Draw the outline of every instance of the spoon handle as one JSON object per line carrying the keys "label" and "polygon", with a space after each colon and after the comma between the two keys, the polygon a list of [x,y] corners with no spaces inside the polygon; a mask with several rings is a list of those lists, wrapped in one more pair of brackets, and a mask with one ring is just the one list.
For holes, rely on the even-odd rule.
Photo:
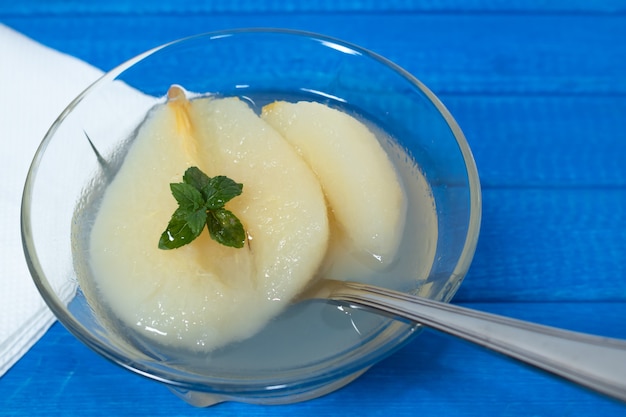
{"label": "spoon handle", "polygon": [[328,298],[370,308],[408,319],[477,344],[565,378],[584,386],[622,401],[626,401],[626,341],[574,332],[504,317],[368,285],[349,282],[336,282]]}

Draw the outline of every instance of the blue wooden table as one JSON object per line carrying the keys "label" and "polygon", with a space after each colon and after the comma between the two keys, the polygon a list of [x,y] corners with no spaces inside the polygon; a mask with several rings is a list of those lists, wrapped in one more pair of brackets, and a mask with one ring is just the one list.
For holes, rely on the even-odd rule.
{"label": "blue wooden table", "polygon": [[[138,2],[115,0],[98,2],[29,0],[0,3],[0,21],[47,45],[76,56],[104,70],[158,44],[192,34],[221,29],[258,26],[302,29],[331,35],[363,46],[391,59],[421,79],[443,100],[463,129],[474,152],[483,185],[483,226],[473,266],[453,302],[483,310],[590,333],[626,338],[626,0],[555,0],[534,5],[518,0],[440,0],[436,1],[390,0],[253,1],[243,0],[204,2],[161,0]],[[430,330],[343,389],[325,397],[300,404],[272,407],[225,403],[210,409],[196,409],[171,396],[163,386],[114,366],[82,345],[57,323],[0,381],[0,416],[71,415],[151,415],[158,416],[225,415],[460,416],[626,416],[626,406],[439,333]]]}

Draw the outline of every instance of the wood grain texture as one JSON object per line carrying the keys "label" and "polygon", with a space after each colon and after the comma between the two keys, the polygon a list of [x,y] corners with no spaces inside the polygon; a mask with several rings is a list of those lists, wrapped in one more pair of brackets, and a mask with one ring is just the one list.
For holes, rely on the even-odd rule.
{"label": "wood grain texture", "polygon": [[483,188],[559,188],[626,189],[626,97],[597,95],[547,95],[533,96],[487,95],[456,96],[443,94],[441,98],[461,126],[472,149],[478,168]]}
{"label": "wood grain texture", "polygon": [[166,14],[229,13],[238,13],[278,12],[285,13],[322,12],[332,13],[345,12],[356,13],[401,11],[406,12],[474,12],[483,13],[487,12],[563,13],[621,13],[626,11],[626,3],[622,0],[603,0],[590,2],[585,0],[558,0],[537,2],[497,0],[387,0],[383,2],[375,0],[324,0],[314,1],[298,0],[274,1],[236,0],[232,1],[206,0],[199,1],[185,0],[174,2],[167,0],[159,0],[148,2],[134,2],[126,0],[116,0],[105,2],[86,2],[78,0],[32,0],[24,2],[13,2],[4,6],[6,14],[34,15],[41,14],[107,14],[111,13],[126,14],[148,14],[153,13]]}
{"label": "wood grain texture", "polygon": [[474,260],[469,273],[457,294],[457,300],[470,301],[507,301],[619,300],[626,301],[626,264],[626,190],[622,188],[611,189],[523,188],[504,188],[500,189],[485,189],[483,193],[483,219],[480,238]]}
{"label": "wood grain texture", "polygon": [[341,14],[305,13],[289,14],[261,13],[257,14],[159,15],[132,16],[118,15],[88,16],[69,18],[63,16],[7,17],[5,23],[55,48],[69,53],[106,70],[154,46],[186,36],[209,31],[246,27],[281,27],[319,32],[361,45],[392,60],[419,78],[437,94],[508,95],[568,95],[595,94],[623,96],[626,92],[626,42],[616,42],[626,38],[626,14],[601,15],[449,14],[394,13],[345,15]]}
{"label": "wood grain texture", "polygon": [[[472,148],[483,183],[483,224],[474,262],[455,299],[471,307],[576,330],[626,338],[626,153],[626,8],[626,0],[561,0],[537,2],[493,0],[392,0],[252,1],[137,1],[84,2],[76,0],[33,0],[0,3],[0,21],[46,44],[107,70],[155,45],[196,33],[240,27],[269,26],[307,30],[327,34],[364,46],[398,63],[435,91],[460,123]],[[457,416],[626,416],[626,407],[430,330],[376,366],[351,385],[327,397],[298,405],[271,408],[227,403],[205,411],[185,405],[157,383],[135,376],[92,353],[57,324],[0,382],[0,416],[147,415],[161,416],[228,415]]]}
{"label": "wood grain texture", "polygon": [[[396,416],[436,415],[453,416],[584,416],[601,415],[607,417],[624,416],[626,405],[620,404],[473,346],[433,331],[426,331],[402,349],[372,368],[363,376],[339,391],[316,400],[288,406],[270,407],[232,403],[224,403],[210,409],[196,409],[180,401],[159,384],[128,372],[104,360],[79,343],[57,323],[32,350],[0,380],[0,416],[124,416],[128,415],[173,416],[192,416],[209,413],[213,416],[275,416],[304,415],[381,416],[392,414]],[[626,303],[471,303],[466,306],[522,319],[615,337],[626,337],[626,328],[622,325],[626,310]]]}

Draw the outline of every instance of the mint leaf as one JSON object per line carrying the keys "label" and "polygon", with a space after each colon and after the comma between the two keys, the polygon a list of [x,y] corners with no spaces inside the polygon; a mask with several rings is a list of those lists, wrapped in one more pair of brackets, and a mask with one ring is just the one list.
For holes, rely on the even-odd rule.
{"label": "mint leaf", "polygon": [[222,208],[214,211],[210,211],[207,217],[207,225],[211,238],[224,245],[237,248],[243,248],[246,238],[243,226],[237,217],[230,211]]}
{"label": "mint leaf", "polygon": [[[183,182],[192,186],[197,190],[201,190],[209,183],[210,179],[206,174],[201,171],[201,170],[194,166],[187,169],[183,176]],[[205,200],[206,202],[206,196],[204,196]]]}
{"label": "mint leaf", "polygon": [[185,214],[184,218],[188,225],[191,231],[194,236],[194,239],[201,233],[207,222],[207,210],[203,207],[199,209]]}
{"label": "mint leaf", "polygon": [[172,194],[177,201],[180,208],[194,211],[205,206],[205,199],[200,191],[193,186],[186,183],[172,183],[170,187]]}
{"label": "mint leaf", "polygon": [[223,207],[228,201],[242,193],[243,185],[236,182],[225,176],[217,176],[212,178],[211,178],[207,185],[203,188],[203,194],[206,198],[207,206],[210,210],[216,210]]}
{"label": "mint leaf", "polygon": [[239,248],[244,246],[246,238],[245,231],[241,222],[233,213],[225,209],[224,205],[233,198],[242,193],[243,185],[236,182],[225,176],[209,177],[196,167],[189,167],[183,176],[183,182],[169,184],[172,194],[178,203],[178,207],[173,214],[165,230],[161,235],[158,246],[161,249],[174,249],[190,243],[199,236],[206,225],[211,237],[219,243],[230,247]]}
{"label": "mint leaf", "polygon": [[206,223],[207,213],[203,208],[200,212],[203,216],[202,223],[200,226],[197,220],[197,212],[190,212],[179,207],[174,213],[165,230],[161,235],[158,246],[161,249],[174,249],[185,245],[189,243],[199,236]]}

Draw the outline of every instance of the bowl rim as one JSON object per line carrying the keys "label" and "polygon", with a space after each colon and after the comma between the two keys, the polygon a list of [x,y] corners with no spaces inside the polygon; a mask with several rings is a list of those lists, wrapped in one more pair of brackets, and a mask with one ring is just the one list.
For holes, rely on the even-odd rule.
{"label": "bowl rim", "polygon": [[[321,42],[326,46],[343,52],[350,51],[360,54],[394,71],[423,93],[441,115],[455,138],[463,159],[468,179],[469,193],[469,222],[462,251],[449,279],[454,284],[442,294],[443,301],[450,301],[468,271],[477,245],[482,213],[482,200],[477,168],[466,138],[452,115],[437,96],[417,78],[390,60],[358,45],[329,36],[303,30],[257,27],[231,29],[201,33],[167,42],[137,55],[107,72],[81,92],[60,114],[48,130],[36,151],[28,171],[22,197],[21,212],[21,226],[22,244],[28,268],[38,290],[57,319],[80,341],[105,358],[133,372],[175,387],[221,393],[225,390],[237,395],[242,394],[257,395],[268,392],[269,386],[277,390],[296,387],[304,381],[300,378],[287,381],[268,380],[242,381],[216,378],[210,381],[211,385],[207,385],[205,375],[195,380],[188,378],[182,380],[169,372],[137,362],[110,350],[96,338],[76,319],[69,312],[50,286],[37,257],[37,251],[30,240],[30,196],[40,161],[49,142],[57,128],[71,111],[86,96],[100,85],[112,80],[138,62],[158,52],[171,46],[203,38],[210,40],[240,35],[268,34],[312,39]],[[397,340],[384,356],[376,355],[364,355],[351,368],[342,366],[332,370],[326,369],[317,375],[309,375],[307,379],[320,383],[333,381],[337,376],[365,369],[401,347],[409,339],[408,335]],[[419,329],[419,325],[414,325],[414,330]],[[220,386],[216,391],[213,387]]]}

